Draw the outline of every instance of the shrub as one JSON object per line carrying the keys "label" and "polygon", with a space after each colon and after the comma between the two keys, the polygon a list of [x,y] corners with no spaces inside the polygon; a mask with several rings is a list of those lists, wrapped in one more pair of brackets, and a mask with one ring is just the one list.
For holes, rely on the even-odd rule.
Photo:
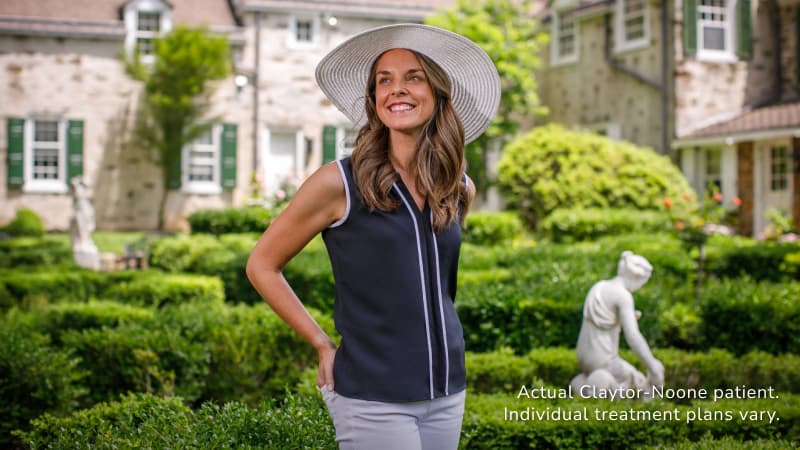
{"label": "shrub", "polygon": [[218,250],[223,250],[223,245],[212,235],[189,235],[181,234],[179,235],[159,238],[150,242],[147,250],[148,258],[148,263],[151,267],[170,272],[195,272],[199,260],[209,253]]}
{"label": "shrub", "polygon": [[282,403],[265,403],[261,409],[252,409],[240,403],[230,403],[223,406],[207,403],[194,412],[182,404],[179,398],[162,398],[141,394],[123,396],[119,401],[98,405],[65,418],[46,415],[34,421],[32,430],[22,436],[32,449],[47,448],[253,448],[273,450],[308,448],[332,450],[336,448],[333,426],[321,399],[307,396],[288,396]]}
{"label": "shrub", "polygon": [[463,241],[478,245],[482,245],[491,246],[500,244],[518,237],[523,233],[523,224],[519,217],[514,212],[472,212],[466,216],[463,232]]}
{"label": "shrub", "polygon": [[224,290],[221,280],[215,277],[189,274],[163,274],[156,272],[145,272],[139,276],[127,282],[117,283],[102,293],[102,297],[124,303],[146,306],[153,306],[160,307],[170,303],[179,303],[192,302],[209,303],[220,302],[224,300]]}
{"label": "shrub", "polygon": [[30,420],[46,412],[61,414],[72,410],[78,405],[78,401],[86,392],[80,382],[87,374],[78,367],[78,361],[70,350],[52,348],[48,337],[5,322],[0,329],[0,397],[3,406],[0,410],[0,446],[12,448],[12,444],[19,444],[11,438],[10,431],[17,429],[26,429]]}
{"label": "shrub", "polygon": [[283,275],[301,300],[304,305],[328,312],[332,312],[335,294],[335,285],[330,261],[322,240],[318,238],[311,242],[296,256],[287,264],[283,271]]}
{"label": "shrub", "polygon": [[192,233],[207,233],[218,235],[229,233],[261,233],[266,229],[276,214],[272,210],[259,206],[253,206],[249,207],[209,210],[203,210],[197,211],[189,215],[187,219],[190,225]]}
{"label": "shrub", "polygon": [[636,233],[661,232],[669,229],[669,218],[661,212],[649,210],[642,210],[618,208],[559,208],[551,212],[542,222],[539,229],[543,234],[556,242],[569,242],[587,240],[592,240],[604,235],[614,235]]}
{"label": "shrub", "polygon": [[60,343],[60,338],[62,334],[70,330],[96,329],[105,327],[114,328],[125,323],[145,323],[153,320],[153,310],[111,301],[101,301],[91,300],[87,303],[79,303],[69,302],[54,304],[33,308],[27,310],[13,309],[6,314],[5,319],[8,323],[15,323],[49,336],[56,344]]}
{"label": "shrub", "polygon": [[17,210],[14,219],[2,229],[12,237],[20,237],[24,236],[35,237],[44,237],[45,229],[42,219],[32,210],[27,208],[22,208]]}
{"label": "shrub", "polygon": [[19,305],[44,304],[66,301],[87,301],[90,297],[98,294],[100,290],[99,280],[106,275],[81,269],[69,268],[67,269],[40,271],[28,271],[16,270],[0,272],[0,283],[4,284],[14,303]]}
{"label": "shrub", "polygon": [[531,228],[536,229],[540,221],[552,211],[559,208],[627,208],[656,210],[662,208],[662,200],[666,197],[678,198],[681,193],[691,191],[690,186],[679,170],[667,157],[622,141],[615,141],[592,133],[569,131],[558,125],[553,124],[536,128],[505,147],[498,169],[498,182],[510,208],[518,210]]}
{"label": "shrub", "polygon": [[39,238],[23,237],[5,240],[0,240],[0,268],[18,268],[32,266],[45,266],[68,265],[72,265],[72,252],[70,246],[66,241],[47,238]]}
{"label": "shrub", "polygon": [[726,349],[736,354],[743,354],[753,350],[762,350],[773,354],[790,353],[800,353],[800,284],[757,282],[747,278],[733,280],[709,281],[701,292],[702,318],[706,346]]}
{"label": "shrub", "polygon": [[786,257],[800,250],[800,244],[794,243],[759,243],[754,245],[729,248],[722,251],[719,259],[711,263],[711,269],[716,275],[733,278],[748,276],[756,280],[779,281],[784,278],[790,278],[792,273],[781,269]]}
{"label": "shrub", "polygon": [[128,391],[152,393],[165,396],[179,395],[190,401],[195,400],[201,395],[208,372],[210,356],[203,343],[192,342],[181,335],[181,330],[170,327],[156,327],[132,323],[113,328],[87,329],[80,331],[68,331],[62,335],[63,345],[81,358],[80,367],[90,373],[85,382],[91,388],[88,398],[92,403],[111,400]]}

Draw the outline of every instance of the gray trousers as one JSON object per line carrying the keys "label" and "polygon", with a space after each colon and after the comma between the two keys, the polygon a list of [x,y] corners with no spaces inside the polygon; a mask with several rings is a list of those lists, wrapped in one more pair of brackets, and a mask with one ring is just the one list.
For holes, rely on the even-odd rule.
{"label": "gray trousers", "polygon": [[323,385],[320,389],[334,424],[336,432],[336,440],[341,450],[456,450],[458,447],[464,410],[466,391],[431,400],[406,403],[389,403],[348,398],[327,390]]}

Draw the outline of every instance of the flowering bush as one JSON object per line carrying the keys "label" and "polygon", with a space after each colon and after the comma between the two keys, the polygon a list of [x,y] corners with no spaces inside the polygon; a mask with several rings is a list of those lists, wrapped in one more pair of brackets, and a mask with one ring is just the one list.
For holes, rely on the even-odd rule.
{"label": "flowering bush", "polygon": [[[712,233],[734,234],[729,225],[733,213],[722,204],[723,196],[719,191],[712,191],[705,194],[702,204],[698,206],[693,193],[687,192],[683,193],[679,199],[674,200],[668,197],[662,201],[672,221],[673,228],[683,243],[689,248],[696,247],[701,249]],[[741,204],[741,200],[737,196],[731,203],[738,208]]]}
{"label": "flowering bush", "polygon": [[258,205],[270,208],[276,211],[282,210],[289,202],[299,188],[301,180],[294,176],[292,169],[281,175],[276,187],[271,190],[259,172],[251,172],[250,183],[250,193],[248,201],[248,205]]}

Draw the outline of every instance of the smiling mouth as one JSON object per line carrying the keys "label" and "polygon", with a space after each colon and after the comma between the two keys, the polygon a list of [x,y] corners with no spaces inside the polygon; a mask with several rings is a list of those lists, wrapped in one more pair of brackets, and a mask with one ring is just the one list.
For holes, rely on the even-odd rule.
{"label": "smiling mouth", "polygon": [[395,104],[389,106],[388,110],[393,113],[401,113],[413,110],[415,106],[408,104]]}

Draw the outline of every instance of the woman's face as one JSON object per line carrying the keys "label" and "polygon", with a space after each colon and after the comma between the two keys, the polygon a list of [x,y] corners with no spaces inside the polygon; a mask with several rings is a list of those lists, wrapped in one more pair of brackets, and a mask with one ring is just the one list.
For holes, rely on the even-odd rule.
{"label": "woman's face", "polygon": [[431,86],[419,60],[413,52],[405,49],[393,49],[381,54],[375,65],[375,105],[377,114],[382,123],[393,132],[399,132],[416,135],[433,114],[435,103],[435,99]]}

